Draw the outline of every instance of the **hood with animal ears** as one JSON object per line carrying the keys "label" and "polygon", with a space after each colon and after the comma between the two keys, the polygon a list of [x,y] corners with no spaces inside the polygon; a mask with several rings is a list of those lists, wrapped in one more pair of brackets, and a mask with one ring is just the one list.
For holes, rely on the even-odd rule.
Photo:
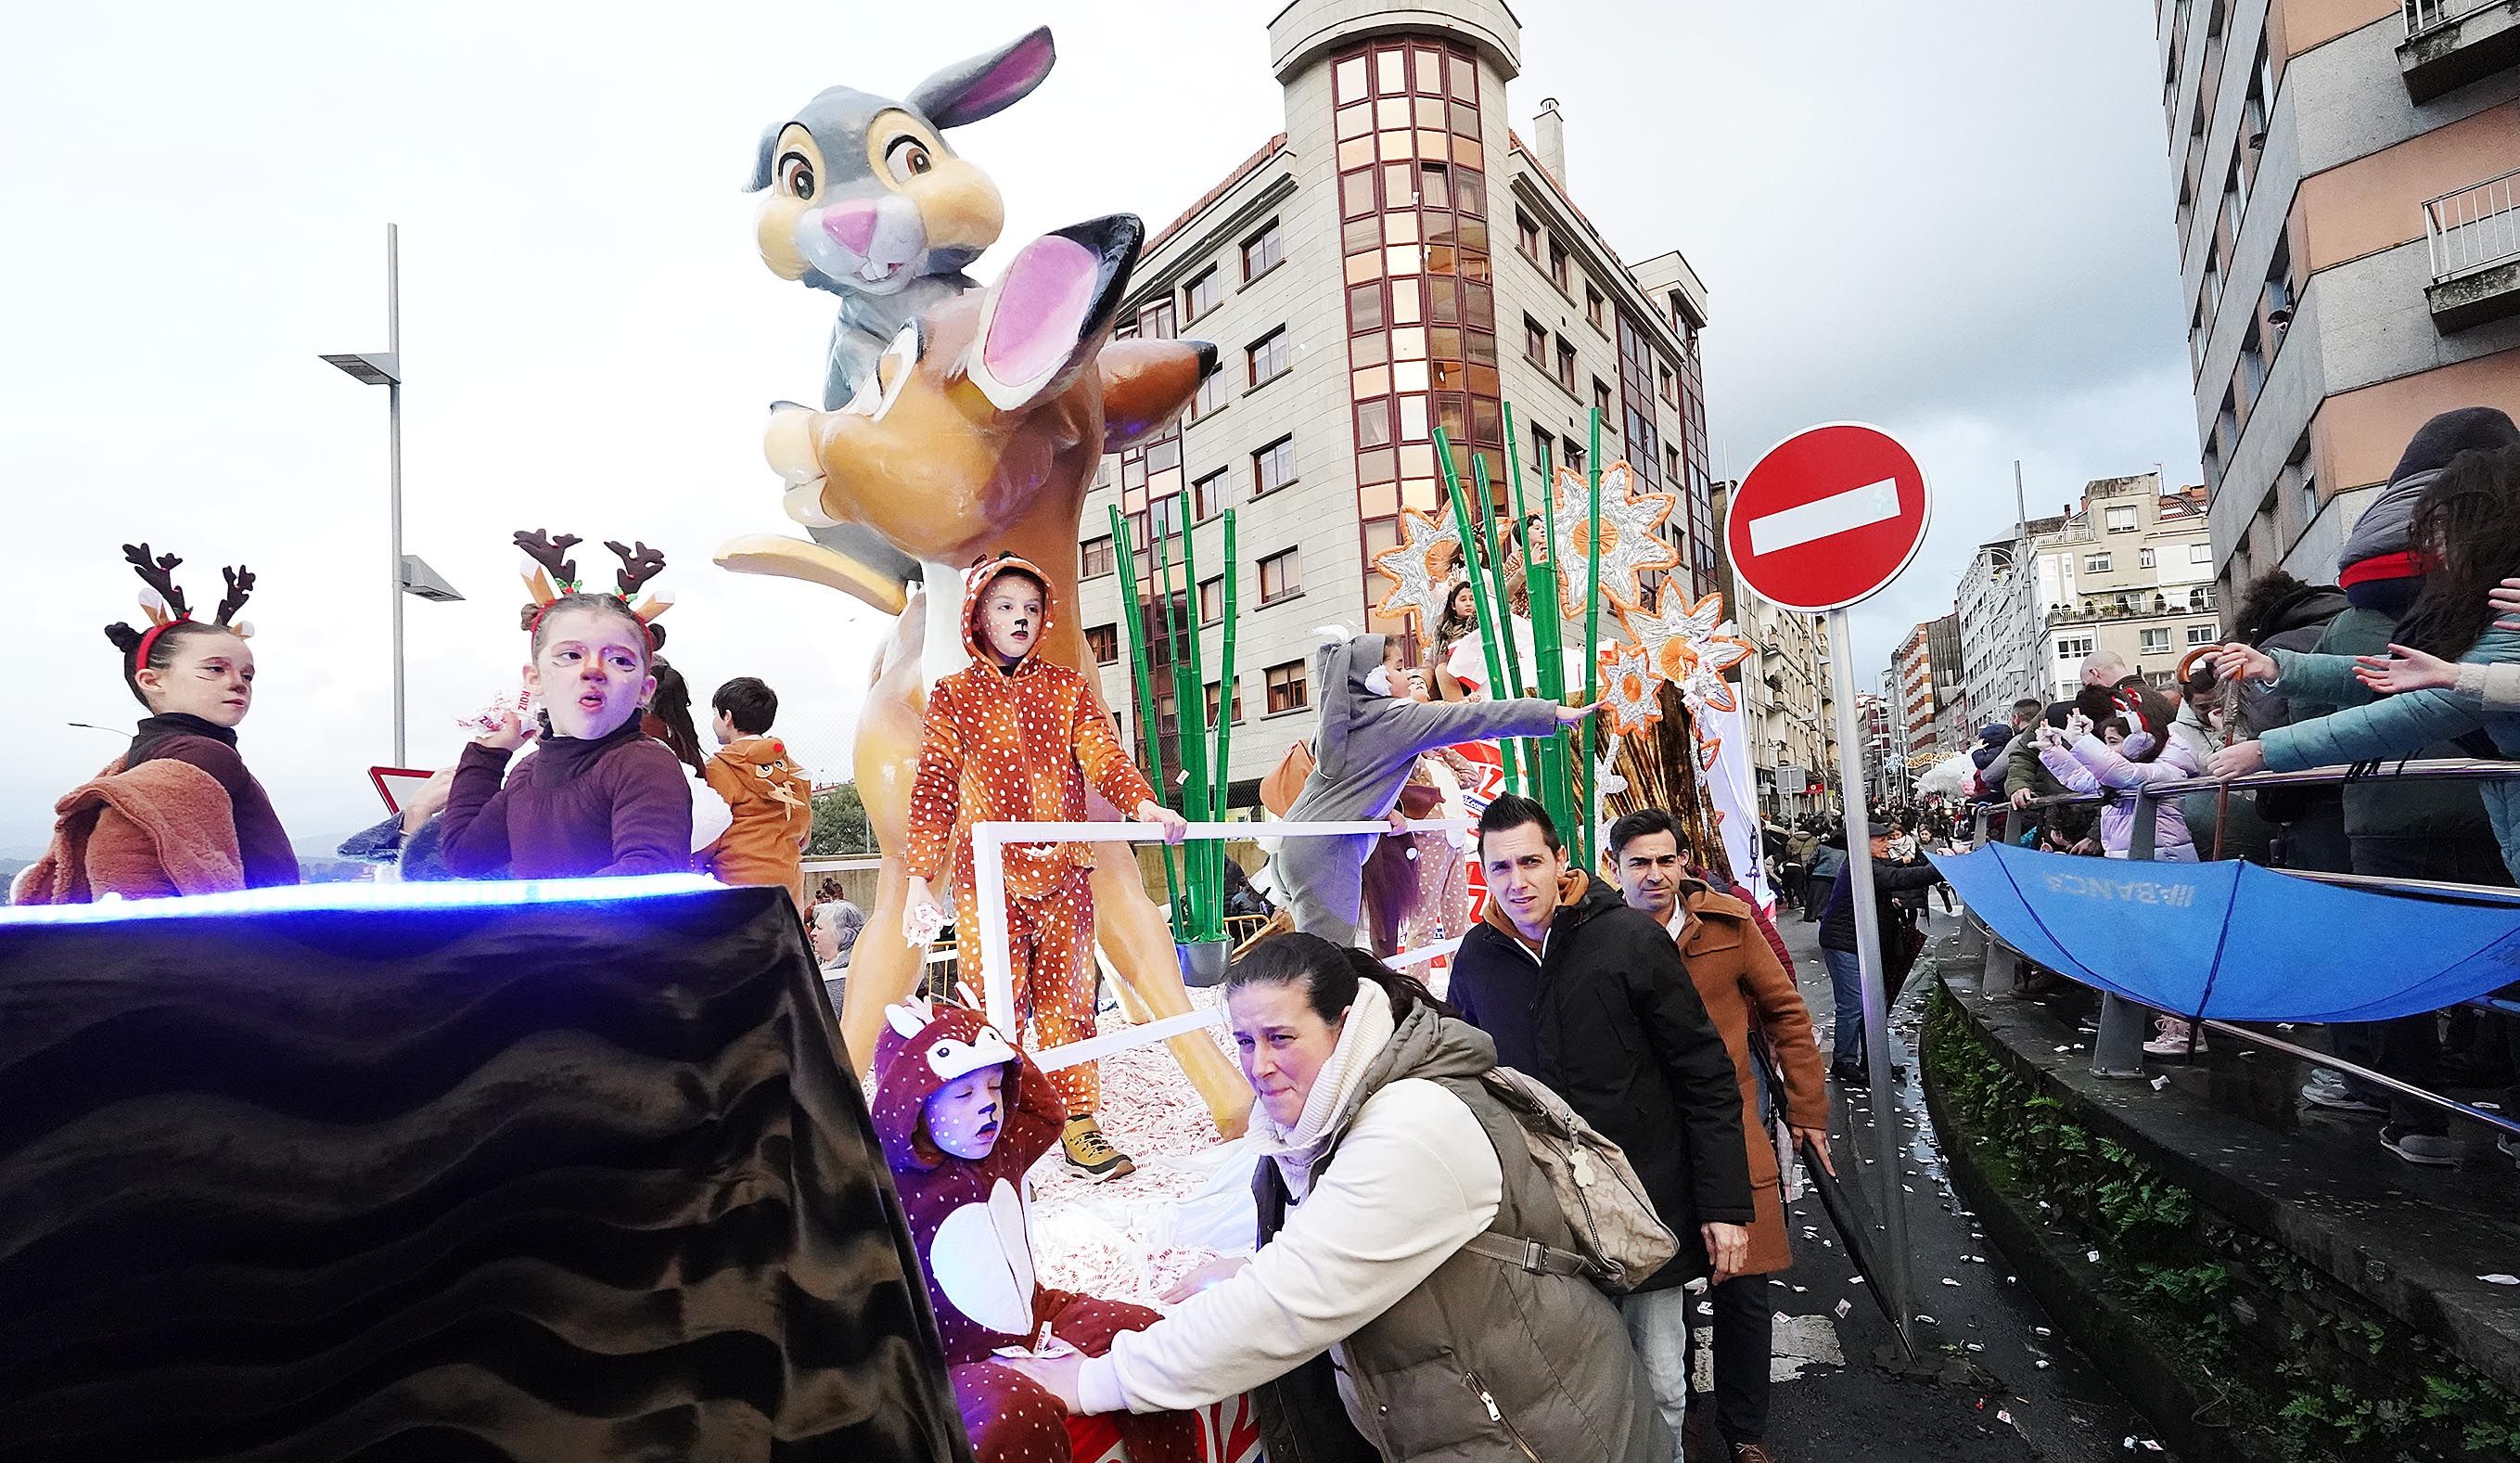
{"label": "hood with animal ears", "polygon": [[894,1171],[934,1169],[939,1161],[931,1151],[923,1156],[916,1140],[926,1099],[954,1079],[996,1064],[1007,1068],[1002,1106],[1011,1115],[1017,1105],[1021,1068],[1013,1049],[977,1012],[956,1004],[916,997],[885,1009],[886,1024],[875,1051],[876,1093],[871,1118]]}
{"label": "hood with animal ears", "polygon": [[973,664],[997,667],[998,659],[986,641],[982,605],[990,588],[999,577],[1012,572],[1029,575],[1042,586],[1043,612],[1032,642],[1014,667],[1009,668],[1010,675],[1039,661],[1042,647],[1050,633],[1058,610],[1049,576],[1037,566],[1018,556],[1008,553],[967,571],[964,621],[964,643]]}

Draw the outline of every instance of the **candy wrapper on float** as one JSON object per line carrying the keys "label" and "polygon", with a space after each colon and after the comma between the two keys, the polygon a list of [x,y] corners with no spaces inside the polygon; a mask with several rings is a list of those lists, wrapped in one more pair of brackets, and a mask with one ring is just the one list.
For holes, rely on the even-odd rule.
{"label": "candy wrapper on float", "polygon": [[[1610,819],[1646,804],[1670,811],[1717,874],[1743,882],[1765,900],[1756,852],[1756,808],[1735,694],[1725,673],[1756,652],[1724,617],[1720,595],[1689,602],[1684,586],[1669,580],[1648,597],[1643,578],[1681,563],[1663,532],[1678,500],[1670,493],[1640,490],[1637,471],[1626,461],[1600,464],[1598,412],[1595,412],[1589,474],[1559,468],[1537,508],[1527,499],[1518,461],[1508,455],[1512,516],[1501,525],[1483,452],[1468,455],[1477,498],[1489,511],[1472,512],[1442,431],[1435,435],[1451,507],[1451,524],[1404,509],[1400,543],[1376,556],[1373,567],[1391,582],[1379,610],[1426,628],[1438,619],[1457,565],[1464,568],[1479,615],[1488,684],[1497,694],[1602,704],[1599,715],[1577,732],[1506,744],[1504,787],[1541,800],[1567,835],[1570,856],[1598,869]],[[1506,406],[1507,440],[1513,440],[1512,407]]]}

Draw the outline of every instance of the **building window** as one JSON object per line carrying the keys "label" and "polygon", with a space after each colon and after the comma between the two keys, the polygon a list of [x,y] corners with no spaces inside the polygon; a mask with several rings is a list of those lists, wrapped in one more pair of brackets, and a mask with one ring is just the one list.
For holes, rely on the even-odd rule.
{"label": "building window", "polygon": [[1664,449],[1665,487],[1676,491],[1680,488],[1683,470],[1679,451],[1677,447],[1667,445]]}
{"label": "building window", "polygon": [[2138,565],[2138,569],[2150,569],[2156,567],[2156,557],[2155,550],[2149,547],[2139,548]]}
{"label": "building window", "polygon": [[2217,643],[2219,626],[2212,623],[2190,624],[2185,629],[2185,644],[2191,647]]}
{"label": "building window", "polygon": [[1554,436],[1545,428],[1534,427],[1534,460],[1544,490],[1552,480],[1554,462]]}
{"label": "building window", "polygon": [[2212,561],[2212,552],[2210,543],[2200,542],[2189,545],[2189,561],[2191,565],[2210,565]]}
{"label": "building window", "polygon": [[1192,490],[1193,521],[1203,521],[1214,517],[1224,509],[1228,474],[1225,469],[1220,469],[1192,481]]}
{"label": "building window", "polygon": [[1281,327],[1247,347],[1246,354],[1250,387],[1255,389],[1276,379],[1287,371],[1291,354],[1284,328]]}
{"label": "building window", "polygon": [[1549,335],[1545,327],[1527,314],[1524,318],[1525,336],[1524,355],[1530,363],[1544,370],[1548,369],[1549,359],[1548,352]]}
{"label": "building window", "polygon": [[1548,246],[1548,273],[1555,288],[1562,293],[1570,293],[1570,281],[1569,260],[1566,248],[1552,235]]}
{"label": "building window", "polygon": [[1299,550],[1291,548],[1259,560],[1260,602],[1264,607],[1300,594],[1302,588]]}
{"label": "building window", "polygon": [[[1206,711],[1210,725],[1217,724],[1220,697],[1219,683],[1209,682],[1205,687]],[[1240,678],[1237,677],[1234,687],[1232,702],[1231,720],[1239,724],[1244,718]]]}
{"label": "building window", "polygon": [[1148,532],[1168,539],[1180,539],[1186,531],[1189,506],[1182,495],[1178,492],[1152,500],[1147,516],[1150,526]]}
{"label": "building window", "polygon": [[1572,439],[1565,439],[1562,448],[1562,460],[1568,469],[1580,477],[1586,473],[1586,450]]}
{"label": "building window", "polygon": [[2139,527],[2138,515],[2136,506],[2109,506],[2105,511],[2105,528],[2110,533],[2138,531]]}
{"label": "building window", "polygon": [[1115,557],[1113,539],[1107,534],[1083,541],[1081,545],[1081,576],[1088,578],[1112,573],[1115,570]]}
{"label": "building window", "polygon": [[1088,627],[1085,634],[1097,664],[1112,664],[1118,662],[1120,654],[1119,632],[1115,623],[1106,623]]}
{"label": "building window", "polygon": [[1571,396],[1577,390],[1576,351],[1570,343],[1561,338],[1556,341],[1556,381]]}
{"label": "building window", "polygon": [[1245,282],[1255,279],[1278,266],[1283,257],[1282,230],[1278,221],[1273,219],[1241,245],[1242,271]]}
{"label": "building window", "polygon": [[1219,623],[1224,616],[1224,578],[1220,575],[1200,581],[1198,588],[1199,618],[1202,625]]}
{"label": "building window", "polygon": [[1610,419],[1612,415],[1609,387],[1598,377],[1592,380],[1593,408],[1605,419]]}
{"label": "building window", "polygon": [[2094,647],[2094,637],[2091,635],[2059,636],[2055,643],[2057,657],[2061,659],[2086,658],[2092,654]]}
{"label": "building window", "polygon": [[1268,715],[1304,709],[1309,705],[1304,664],[1300,660],[1267,667],[1264,672]]}
{"label": "building window", "polygon": [[1201,380],[1187,414],[1187,420],[1194,422],[1212,413],[1226,398],[1225,378],[1219,370]]}
{"label": "building window", "polygon": [[2166,627],[2156,628],[2146,628],[2139,631],[2139,654],[2150,655],[2167,654],[2171,647],[2171,631]]}
{"label": "building window", "polygon": [[1599,291],[1588,283],[1585,289],[1585,308],[1588,321],[1594,328],[1606,336],[1607,332],[1605,321],[1605,301]]}
{"label": "building window", "polygon": [[1255,451],[1252,455],[1254,470],[1253,495],[1257,497],[1277,490],[1294,481],[1296,478],[1294,454],[1290,436],[1281,438]]}
{"label": "building window", "polygon": [[1197,320],[1221,301],[1221,284],[1216,267],[1211,266],[1192,279],[1184,289],[1185,320]]}
{"label": "building window", "polygon": [[2112,562],[2111,555],[2106,553],[2086,555],[2083,571],[2094,573],[2110,571]]}
{"label": "building window", "polygon": [[1361,450],[1389,446],[1393,439],[1391,420],[1391,397],[1376,397],[1372,400],[1354,403],[1355,441]]}
{"label": "building window", "polygon": [[1669,367],[1657,366],[1657,376],[1658,393],[1665,402],[1675,407],[1679,405],[1675,374]]}
{"label": "building window", "polygon": [[1537,264],[1540,256],[1540,235],[1538,227],[1527,215],[1517,210],[1515,217],[1517,251]]}

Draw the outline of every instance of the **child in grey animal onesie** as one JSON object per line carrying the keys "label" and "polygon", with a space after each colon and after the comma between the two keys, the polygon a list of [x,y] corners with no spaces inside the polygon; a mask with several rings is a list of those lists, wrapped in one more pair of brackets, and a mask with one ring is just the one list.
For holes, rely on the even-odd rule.
{"label": "child in grey animal onesie", "polygon": [[[1424,704],[1406,698],[1406,682],[1385,664],[1386,636],[1367,633],[1325,647],[1316,660],[1315,681],[1322,698],[1313,770],[1286,815],[1289,821],[1356,821],[1384,817],[1395,805],[1418,756],[1442,746],[1500,738],[1545,736],[1588,713],[1537,699]],[[1285,839],[1275,858],[1276,875],[1298,929],[1343,944],[1356,944],[1361,915],[1363,867],[1379,835]]]}

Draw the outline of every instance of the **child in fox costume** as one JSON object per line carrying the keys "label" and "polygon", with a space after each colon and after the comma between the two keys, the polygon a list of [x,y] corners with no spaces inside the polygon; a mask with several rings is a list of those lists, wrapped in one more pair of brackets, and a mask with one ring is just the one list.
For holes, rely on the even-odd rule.
{"label": "child in fox costume", "polygon": [[[915,999],[889,1008],[876,1054],[873,1116],[922,1263],[957,1402],[979,1463],[1063,1463],[1070,1455],[1065,1407],[1054,1394],[994,1359],[1001,1348],[1031,1353],[1048,1337],[1092,1356],[1104,1352],[1117,1333],[1150,1327],[1160,1316],[1147,1307],[1044,1289],[1035,1280],[1028,1222],[1027,1170],[1059,1137],[1065,1106],[1045,1074],[968,1008]],[[1133,1463],[1200,1463],[1196,1419],[1171,1412],[1114,1417]]]}
{"label": "child in fox costume", "polygon": [[[963,627],[971,664],[943,678],[930,690],[908,819],[906,937],[923,945],[942,916],[930,886],[951,860],[957,956],[968,979],[982,969],[970,827],[984,821],[1085,821],[1087,786],[1142,821],[1163,823],[1177,843],[1185,820],[1162,804],[1127,755],[1083,675],[1036,655],[1056,611],[1040,570],[1010,554],[969,571]],[[1094,1035],[1092,850],[1081,844],[1025,844],[1007,846],[1004,863],[1010,958],[1017,1015],[1044,1047],[1065,1044]],[[1064,1068],[1049,1080],[1064,1103],[1064,1162],[1098,1181],[1130,1173],[1134,1165],[1104,1139],[1095,1119],[1101,1088],[1092,1063]]]}

